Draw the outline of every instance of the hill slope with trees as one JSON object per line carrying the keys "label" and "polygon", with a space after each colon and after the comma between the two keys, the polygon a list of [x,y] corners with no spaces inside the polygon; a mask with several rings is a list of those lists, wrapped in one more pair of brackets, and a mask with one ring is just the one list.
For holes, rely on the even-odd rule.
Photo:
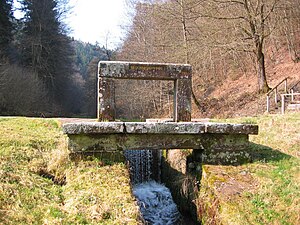
{"label": "hill slope with trees", "polygon": [[[97,44],[84,43],[69,37],[68,28],[64,22],[65,15],[68,13],[67,7],[68,1],[62,0],[25,0],[19,1],[20,5],[20,9],[14,8],[13,1],[9,0],[1,1],[0,12],[0,115],[16,115],[39,116],[45,117],[54,116],[95,116],[96,112],[95,94],[91,95],[90,92],[96,93],[97,61],[111,59],[114,55],[114,51],[101,47]],[[14,18],[14,12],[17,10],[22,12],[22,17],[19,19]]]}
{"label": "hill slope with trees", "polygon": [[[127,29],[127,35],[117,59],[135,61],[148,61],[178,63],[190,63],[193,67],[193,81],[194,117],[229,116],[251,113],[258,114],[265,112],[265,93],[286,77],[290,77],[289,84],[293,84],[300,79],[300,74],[298,62],[300,47],[299,30],[300,13],[298,0],[281,1],[273,0],[262,1],[244,0],[233,1],[229,0],[222,1],[214,0],[205,1],[189,0],[173,0],[168,1],[132,1],[135,13],[132,19],[132,26]],[[246,107],[252,109],[249,111],[242,108]],[[146,85],[140,88],[145,89]]]}

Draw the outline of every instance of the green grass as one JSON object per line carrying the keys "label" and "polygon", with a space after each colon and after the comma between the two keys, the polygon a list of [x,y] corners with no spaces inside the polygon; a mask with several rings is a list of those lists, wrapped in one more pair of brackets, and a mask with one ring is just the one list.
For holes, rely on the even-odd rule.
{"label": "green grass", "polygon": [[108,165],[93,157],[89,160],[71,161],[66,146],[66,138],[62,133],[56,120],[23,118],[0,118],[0,224],[139,224],[139,212],[135,201],[131,194],[129,176],[126,166],[121,163]]}
{"label": "green grass", "polygon": [[[62,134],[57,120],[21,118],[0,118],[0,224],[139,224],[139,218],[138,208],[134,199],[131,194],[128,172],[125,165],[121,163],[103,162],[93,157],[88,160],[71,161],[66,146],[66,137]],[[204,224],[255,224],[300,224],[300,138],[299,134],[300,126],[300,113],[283,115],[265,115],[260,117],[231,119],[225,122],[232,122],[258,124],[260,128],[259,135],[250,137],[251,145],[249,150],[254,162],[237,166],[203,165],[203,177],[199,196]]]}
{"label": "green grass", "polygon": [[[221,120],[216,120],[219,122],[242,123],[259,124],[259,135],[250,136],[251,145],[249,151],[253,158],[253,162],[238,166],[220,166],[204,165],[204,178],[202,181],[202,189],[200,192],[200,198],[202,201],[209,202],[202,205],[206,212],[203,218],[204,224],[262,224],[290,224],[288,225],[300,224],[300,113],[292,113],[284,115],[268,115],[252,118],[244,118]],[[210,204],[213,201],[218,203],[214,205]]]}

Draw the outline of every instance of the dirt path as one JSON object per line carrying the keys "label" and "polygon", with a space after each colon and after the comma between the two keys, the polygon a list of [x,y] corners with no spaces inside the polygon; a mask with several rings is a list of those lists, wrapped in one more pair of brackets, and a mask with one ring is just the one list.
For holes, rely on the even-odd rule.
{"label": "dirt path", "polygon": [[97,121],[96,117],[95,119],[79,118],[54,118],[57,119],[59,121],[60,121],[61,124],[69,123],[84,122],[95,122]]}

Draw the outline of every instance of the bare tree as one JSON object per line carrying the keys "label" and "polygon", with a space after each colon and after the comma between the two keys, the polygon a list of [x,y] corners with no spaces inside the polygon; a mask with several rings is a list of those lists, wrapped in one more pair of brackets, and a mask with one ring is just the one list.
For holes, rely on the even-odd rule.
{"label": "bare tree", "polygon": [[226,47],[234,49],[237,51],[253,52],[256,57],[257,68],[258,88],[260,93],[265,93],[270,89],[267,82],[265,63],[265,41],[276,27],[276,21],[272,20],[274,16],[275,9],[279,1],[280,0],[210,0],[211,4],[203,15],[208,18],[218,21],[225,21],[227,24],[226,28],[231,27],[231,32],[232,36],[229,43],[226,43]]}
{"label": "bare tree", "polygon": [[300,61],[300,48],[299,35],[298,35],[300,31],[300,11],[299,4],[300,4],[299,0],[287,0],[285,1],[281,1],[276,8],[276,15],[275,15],[278,21],[278,25],[277,40],[278,40],[278,37],[282,37],[283,36],[285,40],[279,40],[279,41],[283,42],[285,41],[287,45],[288,49],[290,55],[292,60],[296,63]]}

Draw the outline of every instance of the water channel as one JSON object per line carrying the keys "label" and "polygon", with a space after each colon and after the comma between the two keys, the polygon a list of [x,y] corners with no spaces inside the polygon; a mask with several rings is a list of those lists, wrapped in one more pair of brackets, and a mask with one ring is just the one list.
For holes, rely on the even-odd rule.
{"label": "water channel", "polygon": [[155,156],[152,151],[148,150],[126,150],[124,154],[129,164],[131,176],[131,181],[133,185],[133,194],[137,199],[143,219],[146,221],[146,224],[157,225],[175,225],[182,224],[182,217],[178,210],[176,205],[173,200],[169,189],[159,182],[159,174],[154,170],[160,167],[160,160],[155,160]]}

